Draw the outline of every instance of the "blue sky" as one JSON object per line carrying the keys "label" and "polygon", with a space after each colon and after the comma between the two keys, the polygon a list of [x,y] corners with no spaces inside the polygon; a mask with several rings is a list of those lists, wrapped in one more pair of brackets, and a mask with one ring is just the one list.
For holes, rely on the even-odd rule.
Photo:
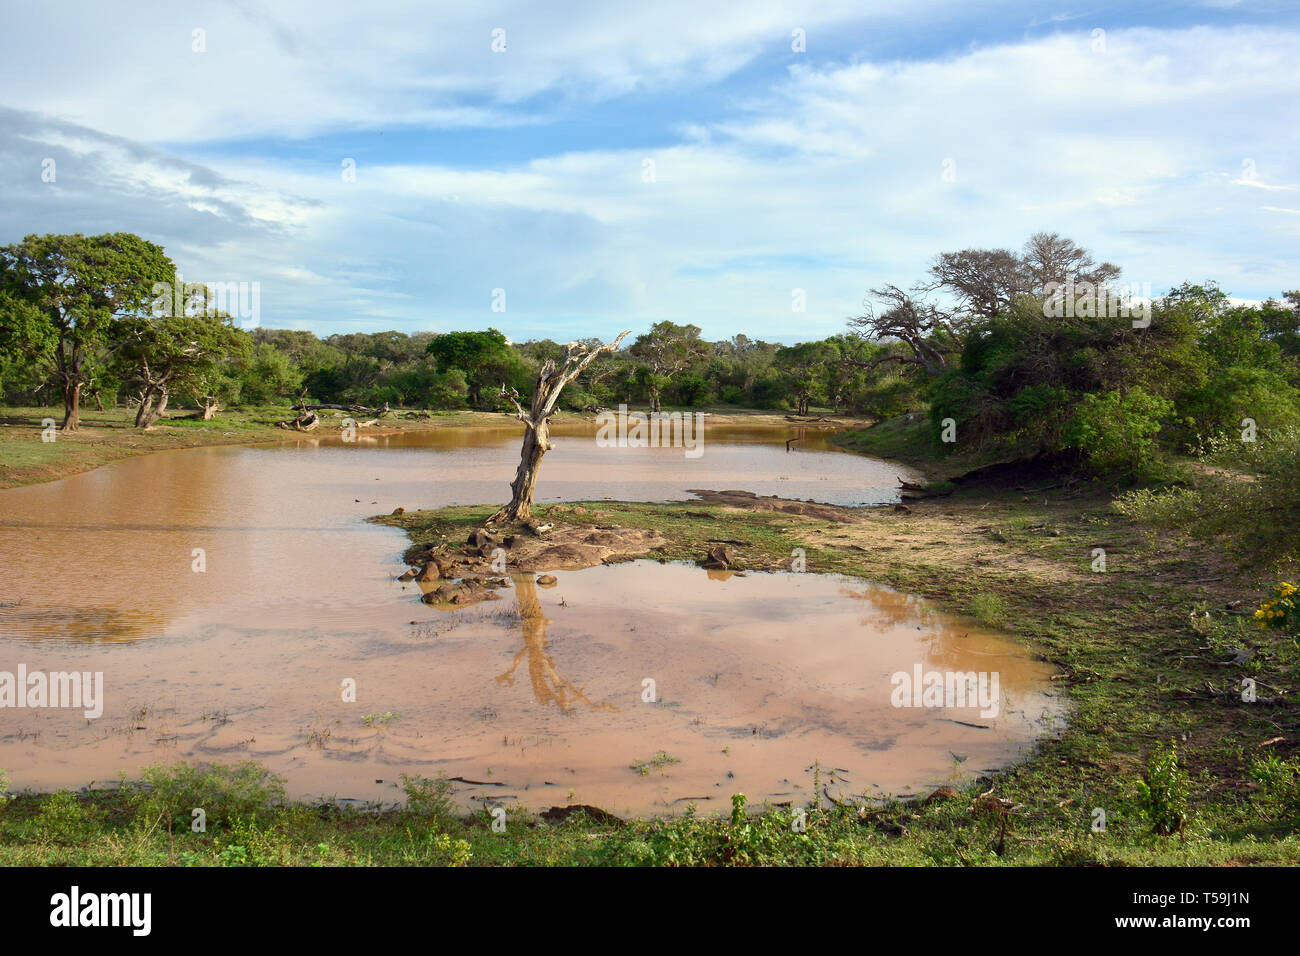
{"label": "blue sky", "polygon": [[[976,246],[1018,247],[1034,230],[1068,234],[1157,293],[1184,280],[1217,279],[1233,296],[1254,301],[1300,285],[1300,7],[1282,2],[1094,3],[1073,8],[1041,3],[708,2],[431,5],[426,3],[249,3],[11,4],[0,47],[0,243],[35,232],[132,230],[166,246],[187,280],[259,282],[262,325],[328,332],[499,327],[514,339],[608,335],[663,319],[699,324],[708,339],[744,335],[787,342],[841,332],[872,285],[913,283],[937,252]],[[504,30],[505,51],[493,51],[493,30]]]}

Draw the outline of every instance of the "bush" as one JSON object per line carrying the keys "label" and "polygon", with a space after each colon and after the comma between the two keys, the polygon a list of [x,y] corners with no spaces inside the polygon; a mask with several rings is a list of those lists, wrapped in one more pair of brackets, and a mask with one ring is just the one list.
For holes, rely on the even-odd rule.
{"label": "bush", "polygon": [[400,779],[407,798],[407,812],[416,817],[432,820],[440,826],[454,821],[458,815],[456,806],[452,798],[454,790],[453,785],[444,776],[437,779],[402,774]]}
{"label": "bush", "polygon": [[1162,527],[1182,529],[1204,539],[1217,540],[1244,564],[1274,566],[1300,560],[1300,480],[1300,429],[1284,429],[1269,435],[1261,434],[1256,442],[1243,441],[1233,434],[1212,440],[1202,454],[1203,467],[1192,488],[1132,492],[1117,499],[1114,507],[1123,514]]}
{"label": "bush", "polygon": [[1186,772],[1179,767],[1175,745],[1172,741],[1166,746],[1157,746],[1148,759],[1147,769],[1142,780],[1137,783],[1139,813],[1157,835],[1183,834],[1186,825],[1188,813],[1187,807],[1189,786]]}
{"label": "bush", "polygon": [[45,799],[31,824],[33,836],[39,840],[64,845],[84,843],[94,833],[96,824],[95,816],[91,810],[83,806],[75,794],[63,788]]}
{"label": "bush", "polygon": [[1273,587],[1273,596],[1264,602],[1254,615],[1260,626],[1276,628],[1288,633],[1300,635],[1300,589],[1288,582],[1282,582]]}
{"label": "bush", "polygon": [[1123,393],[1086,394],[1078,404],[1066,440],[1067,446],[1078,450],[1091,471],[1096,474],[1115,474],[1134,479],[1155,476],[1158,447],[1155,439],[1161,428],[1161,421],[1174,413],[1171,401],[1149,394],[1138,387]]}
{"label": "bush", "polygon": [[988,593],[980,593],[971,598],[970,609],[973,616],[987,626],[994,627],[1001,625],[1007,617],[1007,608],[1003,599],[999,595]]}
{"label": "bush", "polygon": [[193,810],[199,808],[205,811],[208,826],[253,815],[269,806],[284,803],[285,795],[284,780],[255,761],[247,761],[231,766],[217,764],[193,766],[183,763],[145,768],[142,772],[142,783],[126,787],[136,805],[138,817],[165,820],[169,830],[175,825],[189,829]]}

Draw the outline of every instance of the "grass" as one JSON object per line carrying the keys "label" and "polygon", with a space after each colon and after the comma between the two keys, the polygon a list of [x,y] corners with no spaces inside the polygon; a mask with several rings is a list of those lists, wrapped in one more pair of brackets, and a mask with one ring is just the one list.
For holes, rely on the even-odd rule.
{"label": "grass", "polygon": [[631,769],[635,770],[640,776],[647,776],[652,771],[662,772],[665,767],[681,762],[679,758],[673,757],[661,750],[651,757],[644,761],[636,761],[629,765]]}

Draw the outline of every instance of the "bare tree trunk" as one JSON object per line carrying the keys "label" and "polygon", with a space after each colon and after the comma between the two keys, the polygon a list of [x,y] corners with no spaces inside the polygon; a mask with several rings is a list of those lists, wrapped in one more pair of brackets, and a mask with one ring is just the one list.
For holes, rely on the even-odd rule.
{"label": "bare tree trunk", "polygon": [[525,424],[526,430],[521,449],[521,458],[512,487],[512,500],[489,518],[489,522],[525,522],[531,519],[531,509],[542,456],[554,447],[549,441],[549,422],[560,394],[564,387],[575,378],[601,353],[615,351],[629,331],[622,332],[612,343],[603,344],[589,350],[579,342],[572,342],[567,345],[563,366],[557,369],[554,359],[548,359],[540,369],[530,410],[526,413],[517,401],[517,393],[502,386],[502,394],[508,394],[517,409],[516,418]]}
{"label": "bare tree trunk", "polygon": [[214,419],[217,412],[221,410],[220,402],[210,397],[203,398],[203,409],[202,420],[207,421]]}
{"label": "bare tree trunk", "polygon": [[520,460],[515,478],[511,485],[512,497],[510,504],[497,513],[493,519],[513,522],[526,521],[531,518],[531,509],[542,456],[554,447],[549,441],[549,423],[543,420],[538,426],[528,428],[524,437]]}

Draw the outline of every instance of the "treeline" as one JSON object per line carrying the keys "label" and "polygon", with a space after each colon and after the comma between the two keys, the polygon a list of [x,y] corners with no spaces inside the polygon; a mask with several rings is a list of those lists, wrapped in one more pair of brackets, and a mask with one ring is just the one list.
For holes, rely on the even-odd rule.
{"label": "treeline", "polygon": [[[614,406],[728,406],[860,414],[882,419],[927,408],[934,448],[1070,457],[1095,472],[1146,473],[1161,447],[1192,451],[1232,428],[1271,434],[1300,425],[1300,291],[1256,306],[1235,303],[1212,283],[1183,285],[1152,301],[1118,283],[1121,270],[1057,234],[1039,233],[1020,250],[970,249],[937,255],[926,275],[908,289],[890,285],[872,291],[866,313],[850,320],[845,333],[791,347],[738,335],[722,342],[704,341],[698,326],[659,321],[618,352],[595,361],[561,396],[571,410]],[[307,331],[237,327],[204,286],[187,286],[180,310],[175,296],[159,301],[158,284],[172,282],[176,270],[161,248],[129,233],[101,236],[34,236],[0,249],[0,394],[7,405],[62,404],[73,428],[81,401],[135,408],[137,424],[146,426],[165,414],[169,402],[192,402],[211,414],[221,407],[312,402],[436,409],[509,409],[509,390],[528,396],[543,362],[563,357],[564,345],[548,339],[512,344],[498,331],[342,333],[322,339]]]}
{"label": "treeline", "polygon": [[[319,338],[309,331],[242,327],[217,307],[211,288],[187,283],[180,297],[170,290],[176,269],[160,247],[131,234],[100,235],[34,236],[0,249],[0,396],[7,405],[65,405],[65,428],[75,428],[82,402],[135,409],[137,426],[148,427],[178,403],[196,404],[210,416],[220,408],[308,402],[432,409],[509,409],[508,390],[528,395],[545,360],[562,358],[565,345],[548,339],[512,344],[498,331],[351,333]],[[720,343],[702,340],[698,326],[662,321],[635,338],[626,348],[591,365],[562,396],[564,408],[581,409],[624,403],[652,407],[721,405],[806,411],[813,407],[884,416],[903,410],[916,399],[919,380],[905,369],[868,364],[891,347],[848,334],[788,347],[739,335]]]}

